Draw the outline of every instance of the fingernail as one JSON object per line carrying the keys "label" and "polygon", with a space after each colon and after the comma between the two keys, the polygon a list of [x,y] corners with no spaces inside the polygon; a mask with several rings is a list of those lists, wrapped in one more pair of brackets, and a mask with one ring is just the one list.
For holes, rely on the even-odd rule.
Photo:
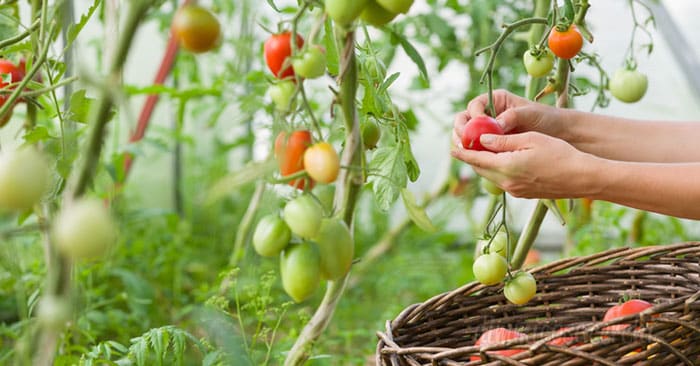
{"label": "fingernail", "polygon": [[505,128],[505,122],[502,120],[497,118],[495,119],[497,123],[502,129]]}
{"label": "fingernail", "polygon": [[480,136],[480,140],[481,144],[492,144],[495,140],[496,136],[492,134],[484,134]]}

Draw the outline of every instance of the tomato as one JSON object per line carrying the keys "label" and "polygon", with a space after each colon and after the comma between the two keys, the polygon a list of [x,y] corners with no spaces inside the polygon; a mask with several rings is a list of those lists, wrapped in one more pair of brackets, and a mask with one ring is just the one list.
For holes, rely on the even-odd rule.
{"label": "tomato", "polygon": [[558,57],[564,59],[570,59],[574,57],[579,53],[583,46],[583,38],[581,34],[575,26],[576,25],[571,25],[568,29],[561,31],[555,27],[551,31],[548,38],[548,45],[551,51]]}
{"label": "tomato", "polygon": [[523,267],[533,267],[540,263],[541,259],[541,257],[540,253],[537,249],[531,248],[527,254],[523,264]]}
{"label": "tomato", "polygon": [[7,152],[3,152],[0,156],[0,209],[14,211],[24,211],[32,209],[39,202],[46,192],[49,186],[51,175],[51,169],[47,160],[42,153],[31,147],[26,147],[15,151]]}
{"label": "tomato", "polygon": [[374,0],[369,0],[367,4],[364,9],[360,15],[360,18],[366,22],[376,27],[380,27],[392,21],[398,14],[398,13],[390,11],[381,6]]}
{"label": "tomato", "polygon": [[527,50],[523,56],[523,60],[526,71],[529,75],[536,78],[546,76],[552,71],[554,64],[554,57],[551,51],[546,49],[541,50]]}
{"label": "tomato", "polygon": [[292,65],[295,72],[301,77],[311,79],[323,76],[325,73],[327,61],[325,51],[321,46],[316,45],[312,45],[299,56],[292,60]]}
{"label": "tomato", "polygon": [[72,313],[72,307],[70,301],[63,297],[59,297],[55,295],[45,295],[39,300],[37,311],[37,319],[44,328],[56,331],[60,331],[71,319]]}
{"label": "tomato", "polygon": [[268,92],[277,110],[281,112],[289,112],[292,107],[292,101],[297,88],[296,83],[290,80],[282,80],[270,86]]}
{"label": "tomato", "polygon": [[[562,336],[564,337],[559,337],[547,342],[548,345],[561,346],[565,346],[569,345],[575,341],[577,337],[569,336]],[[565,327],[558,329],[556,332],[569,330],[571,328]]]}
{"label": "tomato", "polygon": [[493,118],[484,115],[475,117],[469,120],[464,127],[462,138],[462,144],[465,149],[468,149],[480,151],[488,150],[482,146],[480,142],[480,138],[482,134],[492,134],[503,135],[503,130]]}
{"label": "tomato", "polygon": [[376,0],[377,4],[389,11],[395,13],[407,13],[415,0]]}
{"label": "tomato", "polygon": [[[485,331],[478,339],[475,343],[475,346],[479,346],[484,347],[504,342],[510,340],[525,337],[528,335],[520,332],[509,330],[501,327]],[[485,353],[499,355],[507,357],[511,357],[525,351],[524,349],[505,349],[501,350],[488,351]],[[469,360],[473,362],[481,360],[481,357],[477,355],[472,355]]]}
{"label": "tomato", "polygon": [[[291,42],[291,32],[285,32],[278,34],[272,34],[264,44],[264,57],[269,69],[277,78],[282,79],[294,77],[295,73],[291,63],[290,57],[292,53]],[[304,40],[298,33],[296,36],[296,45],[298,49],[303,48]]]}
{"label": "tomato", "polygon": [[[638,299],[632,299],[618,305],[616,305],[608,309],[604,315],[603,322],[609,321],[617,318],[639,313],[647,309],[652,307],[652,304],[646,301]],[[620,331],[630,326],[631,325],[622,323],[613,325],[603,328],[603,330],[614,331]]]}
{"label": "tomato", "polygon": [[252,242],[256,252],[262,256],[269,257],[273,257],[279,255],[282,250],[288,245],[291,238],[291,231],[285,222],[277,214],[272,214],[264,217],[258,223],[254,232]]}
{"label": "tomato", "polygon": [[335,185],[318,185],[312,190],[312,194],[317,198],[321,205],[325,213],[333,212],[334,206]]}
{"label": "tomato", "polygon": [[504,296],[512,303],[519,305],[523,305],[532,299],[536,293],[536,287],[537,289],[536,281],[530,273],[521,271],[514,276],[510,281],[506,282],[504,289]]}
{"label": "tomato", "polygon": [[291,244],[285,249],[280,258],[280,271],[283,287],[286,293],[296,302],[302,302],[311,296],[316,290],[320,282],[320,258],[318,250],[312,243],[306,242],[296,244]]}
{"label": "tomato", "polygon": [[318,245],[320,256],[320,261],[321,275],[323,279],[332,280],[338,280],[348,273],[353,262],[354,250],[354,242],[350,231],[345,222],[337,218],[327,218],[322,220],[319,231],[313,240]]}
{"label": "tomato", "polygon": [[365,7],[369,0],[354,0],[350,1],[346,0],[325,0],[325,10],[328,15],[333,21],[342,25],[349,25],[358,17]]}
{"label": "tomato", "polygon": [[[23,80],[26,75],[26,63],[20,62],[20,65],[15,65],[12,61],[5,59],[0,59],[0,73],[2,85],[0,85],[3,87],[9,84],[19,83]],[[4,76],[9,75],[9,78]]]}
{"label": "tomato", "polygon": [[173,17],[172,26],[173,32],[183,48],[191,52],[198,53],[202,53],[210,50],[216,47],[219,41],[221,34],[221,29],[220,24],[216,17],[208,10],[198,5],[185,5],[178,10]]}
{"label": "tomato", "polygon": [[609,88],[613,96],[619,100],[626,103],[633,103],[641,100],[646,93],[648,86],[648,80],[646,75],[636,70],[622,68],[615,71],[609,82]]}
{"label": "tomato", "polygon": [[[275,141],[275,156],[277,160],[281,176],[284,177],[298,172],[304,170],[304,152],[312,143],[311,133],[307,130],[297,130],[288,135],[283,131],[279,133]],[[303,190],[306,184],[306,179],[296,179],[289,182],[288,184],[296,188]],[[309,181],[309,188],[313,188],[313,181]]]}
{"label": "tomato", "polygon": [[313,180],[325,183],[331,183],[337,179],[340,167],[340,160],[338,155],[331,144],[327,142],[320,142],[313,145],[306,150],[303,157],[303,164],[307,173]]}
{"label": "tomato", "polygon": [[57,248],[65,255],[75,260],[97,258],[103,256],[116,241],[118,232],[116,224],[102,201],[98,199],[83,198],[64,206],[54,221],[52,227],[52,237]]}
{"label": "tomato", "polygon": [[500,283],[504,279],[507,272],[508,265],[506,259],[502,256],[496,253],[488,253],[480,256],[473,262],[473,270],[475,278],[481,283],[485,285],[494,285]]}
{"label": "tomato", "polygon": [[291,232],[300,237],[306,239],[310,239],[317,235],[323,216],[323,209],[318,201],[310,195],[304,194],[290,201],[285,205],[284,212],[284,220],[290,228]]}
{"label": "tomato", "polygon": [[379,127],[375,121],[368,120],[361,125],[361,132],[363,144],[366,149],[370,150],[376,148],[378,142],[381,137],[381,131]]}
{"label": "tomato", "polygon": [[484,189],[489,193],[493,195],[500,195],[505,191],[499,187],[494,183],[491,181],[487,179],[482,177],[481,180],[481,184]]}

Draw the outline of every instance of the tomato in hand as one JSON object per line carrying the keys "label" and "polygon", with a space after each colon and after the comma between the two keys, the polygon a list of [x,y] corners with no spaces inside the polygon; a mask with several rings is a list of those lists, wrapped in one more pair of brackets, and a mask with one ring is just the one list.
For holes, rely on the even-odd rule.
{"label": "tomato in hand", "polygon": [[178,10],[175,14],[172,23],[173,32],[183,48],[194,53],[202,53],[210,50],[216,47],[219,41],[221,34],[221,29],[220,24],[216,17],[208,10],[203,7],[196,5],[185,5]]}
{"label": "tomato in hand", "polygon": [[0,209],[11,211],[26,211],[31,209],[39,202],[48,189],[51,176],[51,170],[47,159],[38,151],[30,147],[25,147],[15,151],[3,151],[0,157]]}
{"label": "tomato in hand", "polygon": [[291,238],[291,231],[285,222],[277,214],[273,214],[263,217],[258,223],[254,232],[252,240],[253,246],[257,253],[266,257],[273,257],[279,255],[287,246]]}
{"label": "tomato in hand", "polygon": [[105,255],[109,249],[116,241],[118,231],[117,226],[109,212],[102,201],[98,199],[83,198],[73,202],[62,208],[52,226],[52,237],[57,248],[65,255],[75,260],[98,258]]}
{"label": "tomato in hand", "polygon": [[303,194],[287,203],[284,208],[284,219],[292,233],[304,239],[310,239],[316,236],[319,230],[323,214],[323,209],[319,202],[313,197],[307,194]]}
{"label": "tomato in hand", "polygon": [[327,142],[320,142],[313,145],[306,150],[303,157],[303,164],[307,173],[313,180],[328,184],[336,180],[340,169],[340,160],[338,155],[331,144]]}
{"label": "tomato in hand", "polygon": [[369,1],[360,15],[360,18],[366,22],[376,27],[380,27],[392,21],[398,14],[398,13],[390,11],[378,4],[376,0],[369,0]]}
{"label": "tomato in hand", "polygon": [[320,282],[320,258],[318,250],[314,244],[307,242],[296,244],[291,244],[285,249],[280,258],[280,273],[284,290],[295,302],[302,302],[311,296],[316,290]]}
{"label": "tomato in hand", "polygon": [[354,242],[350,231],[345,222],[337,218],[326,218],[321,221],[319,232],[312,240],[318,244],[320,256],[320,261],[321,275],[323,279],[332,280],[338,280],[348,273],[352,264],[354,253]]}
{"label": "tomato in hand", "polygon": [[476,280],[482,284],[487,285],[494,285],[500,283],[506,276],[508,265],[506,259],[502,256],[496,253],[488,253],[480,256],[473,262],[473,270]]}
{"label": "tomato in hand", "polygon": [[537,287],[535,278],[528,272],[521,271],[514,276],[510,281],[506,282],[504,289],[504,296],[512,303],[518,305],[522,305],[528,302],[535,296]]}
{"label": "tomato in hand", "polygon": [[626,103],[634,103],[642,99],[646,93],[648,86],[648,80],[646,75],[636,70],[631,70],[626,68],[622,68],[617,70],[610,79],[609,84],[609,88],[613,96],[619,100]]}
{"label": "tomato in hand", "polygon": [[502,129],[494,119],[488,116],[482,115],[484,116],[478,116],[471,119],[465,124],[461,139],[463,147],[466,149],[481,151],[485,151],[487,150],[480,142],[481,135],[486,134],[492,134],[503,135],[504,133]]}
{"label": "tomato in hand", "polygon": [[277,110],[281,112],[289,112],[292,108],[292,101],[297,88],[296,83],[290,80],[282,80],[270,86],[268,92]]}
{"label": "tomato in hand", "polygon": [[[264,44],[264,57],[269,69],[277,78],[282,79],[294,77],[295,73],[290,59],[292,53],[291,40],[291,32],[283,32],[283,33],[271,35]],[[296,45],[298,49],[302,48],[304,44],[304,40],[298,33],[296,36]]]}
{"label": "tomato in hand", "polygon": [[546,76],[552,71],[554,64],[554,57],[551,51],[547,49],[542,49],[540,50],[527,50],[523,56],[523,60],[526,71],[529,75],[535,78]]}
{"label": "tomato in hand", "polygon": [[[483,333],[475,343],[475,346],[479,346],[484,347],[504,342],[509,340],[526,337],[526,334],[519,332],[506,329],[501,327],[489,330]],[[507,357],[511,357],[525,351],[524,349],[505,349],[499,350],[488,351],[485,353],[499,355]],[[477,355],[472,355],[469,360],[473,362],[481,360],[481,357]]]}
{"label": "tomato in hand", "polygon": [[[275,146],[274,150],[281,176],[284,177],[298,172],[304,170],[304,154],[307,149],[312,143],[311,133],[307,130],[294,131],[289,135],[283,131],[279,133],[275,141]],[[306,183],[306,179],[302,178],[291,180],[288,184],[298,189],[304,190]],[[313,181],[309,181],[309,188],[313,188]]]}
{"label": "tomato in hand", "polygon": [[[608,309],[604,315],[603,322],[609,321],[617,318],[639,313],[647,309],[652,307],[652,304],[646,301],[638,299],[632,299],[618,305],[616,305]],[[613,325],[603,328],[603,330],[614,331],[619,331],[631,326],[628,324],[621,324],[623,323]]]}
{"label": "tomato in hand", "polygon": [[579,53],[583,46],[583,38],[581,34],[575,26],[576,25],[571,25],[567,30],[560,30],[556,27],[551,30],[548,39],[548,45],[551,51],[558,57],[564,59],[570,59],[574,57]]}
{"label": "tomato in hand", "polygon": [[377,3],[383,8],[393,13],[407,13],[413,4],[414,0],[376,0]]}
{"label": "tomato in hand", "polygon": [[371,150],[376,148],[378,142],[381,137],[381,131],[379,127],[376,122],[369,120],[361,124],[361,132],[363,144],[366,149]]}
{"label": "tomato in hand", "polygon": [[329,17],[336,23],[346,26],[350,24],[358,17],[365,7],[369,0],[325,0],[325,10]]}
{"label": "tomato in hand", "polygon": [[301,53],[301,55],[293,59],[292,63],[293,69],[300,77],[310,79],[321,77],[325,73],[327,61],[325,52],[319,45],[313,45]]}

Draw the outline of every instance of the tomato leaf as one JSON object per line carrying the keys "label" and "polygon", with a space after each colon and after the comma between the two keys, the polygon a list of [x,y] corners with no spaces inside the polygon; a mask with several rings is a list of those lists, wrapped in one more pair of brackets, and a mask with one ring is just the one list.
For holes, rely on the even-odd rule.
{"label": "tomato leaf", "polygon": [[237,191],[243,186],[251,183],[270,175],[277,167],[277,163],[272,159],[261,162],[253,162],[247,165],[243,168],[228,175],[222,178],[212,186],[208,192],[206,201],[211,203]]}
{"label": "tomato leaf", "polygon": [[401,190],[401,196],[405,207],[409,216],[414,223],[422,230],[428,232],[435,232],[436,228],[433,224],[426,212],[425,209],[418,205],[412,192],[405,188]]}
{"label": "tomato leaf", "polygon": [[402,35],[392,30],[391,36],[396,39],[399,43],[404,51],[408,56],[417,66],[421,75],[426,81],[429,86],[429,78],[426,66],[424,61],[420,54],[410,42]]}
{"label": "tomato leaf", "polygon": [[369,166],[371,174],[368,179],[372,183],[376,201],[379,207],[383,210],[388,210],[393,203],[398,199],[400,189],[405,188],[407,184],[407,172],[405,162],[403,158],[402,149],[395,147],[383,147],[379,148],[375,151]]}
{"label": "tomato leaf", "polygon": [[338,75],[339,71],[339,59],[337,45],[334,36],[334,34],[330,18],[325,23],[324,46],[326,50],[327,66],[328,70],[331,75]]}
{"label": "tomato leaf", "polygon": [[563,214],[561,212],[555,200],[549,199],[544,199],[546,200],[542,200],[542,201],[547,208],[553,213],[559,222],[562,226],[566,224],[566,221]]}
{"label": "tomato leaf", "polygon": [[82,123],[87,123],[89,113],[94,99],[86,97],[86,92],[83,88],[83,90],[79,90],[73,93],[70,98],[70,103],[69,112],[68,118],[75,122]]}
{"label": "tomato leaf", "polygon": [[93,4],[89,7],[87,13],[82,14],[78,23],[71,25],[68,31],[67,41],[72,44],[78,35],[87,23],[92,17],[94,13],[98,8],[98,6],[103,2],[100,0],[94,0]]}

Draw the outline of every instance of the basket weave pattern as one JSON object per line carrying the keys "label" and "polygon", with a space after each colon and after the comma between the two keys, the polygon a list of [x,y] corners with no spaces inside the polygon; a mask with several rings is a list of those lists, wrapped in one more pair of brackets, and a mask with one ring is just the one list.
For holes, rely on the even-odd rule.
{"label": "basket weave pattern", "polygon": [[[485,286],[475,282],[408,307],[392,321],[387,323],[385,332],[378,332],[379,340],[376,356],[377,365],[387,366],[410,365],[558,365],[700,365],[700,242],[629,249],[625,248],[615,249],[585,257],[565,259],[531,270],[538,283],[538,294],[527,305],[519,306],[508,303],[503,294],[502,286]],[[654,305],[643,312],[602,323],[605,312],[626,297],[646,300]],[[473,344],[484,331],[499,327],[520,331],[528,336],[481,348]],[[526,350],[511,357],[486,352],[502,349],[521,349]],[[573,337],[566,345],[549,345],[554,338]],[[630,324],[625,329],[613,331],[605,328],[615,324]]]}

